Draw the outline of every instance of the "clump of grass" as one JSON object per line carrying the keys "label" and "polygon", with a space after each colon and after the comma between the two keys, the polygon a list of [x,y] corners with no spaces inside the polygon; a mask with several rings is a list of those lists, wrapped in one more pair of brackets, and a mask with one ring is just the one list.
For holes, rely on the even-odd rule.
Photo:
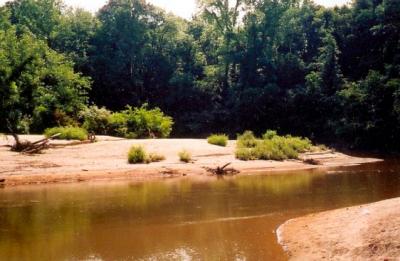
{"label": "clump of grass", "polygon": [[183,162],[188,163],[192,161],[192,157],[191,153],[186,150],[181,150],[183,151],[179,152],[178,156],[179,156],[181,162]]}
{"label": "clump of grass", "polygon": [[159,162],[165,160],[165,156],[160,154],[154,153],[150,153],[148,157],[149,161],[152,162]]}
{"label": "clump of grass", "polygon": [[228,136],[224,134],[213,134],[207,138],[208,143],[214,145],[225,147],[227,146],[228,138]]}
{"label": "clump of grass", "polygon": [[288,159],[298,159],[300,153],[302,153],[311,150],[312,144],[310,140],[299,137],[285,136],[279,136],[276,131],[269,130],[263,135],[263,139],[257,139],[252,132],[246,132],[238,138],[236,154],[236,158],[247,161],[250,160],[276,160],[280,161]]}
{"label": "clump of grass", "polygon": [[129,152],[128,153],[128,162],[131,164],[148,164],[154,162],[159,162],[165,160],[165,156],[155,153],[150,153],[148,154],[142,146],[132,146]]}
{"label": "clump of grass", "polygon": [[147,154],[145,150],[142,146],[132,146],[128,154],[128,162],[131,164],[137,164],[144,163],[148,163],[148,158]]}
{"label": "clump of grass", "polygon": [[59,133],[62,134],[54,139],[71,140],[78,140],[82,141],[87,139],[88,138],[88,134],[86,130],[82,128],[76,127],[56,127],[54,128],[50,128],[45,130],[45,136],[48,138]]}

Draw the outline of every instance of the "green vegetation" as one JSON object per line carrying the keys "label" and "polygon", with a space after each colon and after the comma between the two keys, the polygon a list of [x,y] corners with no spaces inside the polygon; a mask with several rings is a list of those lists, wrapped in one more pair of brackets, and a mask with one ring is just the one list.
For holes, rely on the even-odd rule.
{"label": "green vegetation", "polygon": [[133,108],[127,105],[126,110],[113,113],[105,108],[99,108],[95,105],[85,109],[81,114],[81,118],[84,120],[83,127],[98,134],[113,135],[128,138],[165,138],[169,136],[172,130],[173,122],[172,118],[165,115],[159,108],[149,109],[147,103],[138,108]]}
{"label": "green vegetation", "polygon": [[247,161],[250,160],[276,160],[297,159],[299,153],[302,153],[311,150],[312,144],[310,140],[298,137],[286,136],[279,136],[276,131],[268,131],[263,135],[263,139],[257,139],[251,131],[246,131],[244,134],[239,136],[237,142],[237,148],[235,154],[238,159]]}
{"label": "green vegetation", "polygon": [[[400,50],[398,38],[400,27],[400,4],[398,0],[354,0],[349,6],[326,8],[311,1],[294,0],[290,1],[200,0],[197,12],[190,21],[171,15],[145,1],[129,0],[114,0],[95,14],[81,10],[66,9],[61,0],[14,0],[0,7],[0,131],[14,134],[19,133],[41,133],[44,129],[55,126],[82,126],[93,132],[132,138],[169,137],[173,125],[176,136],[195,136],[220,132],[232,135],[251,129],[258,135],[267,128],[339,144],[348,144],[351,148],[382,149],[400,149]],[[273,141],[274,133],[269,131],[263,139]],[[98,107],[85,108],[89,100]]]}
{"label": "green vegetation", "polygon": [[111,112],[105,108],[100,108],[95,105],[86,108],[80,112],[80,117],[83,121],[83,123],[82,127],[86,129],[87,131],[95,133],[99,135],[107,135],[109,131],[109,120],[111,116]]}
{"label": "green vegetation", "polygon": [[53,127],[55,128],[50,128],[45,130],[45,135],[46,137],[50,137],[59,133],[62,134],[54,139],[71,140],[78,140],[83,141],[87,139],[88,138],[88,134],[86,130],[82,128],[76,127]]}
{"label": "green vegetation", "polygon": [[252,131],[245,131],[242,135],[238,135],[237,142],[237,146],[241,148],[255,148],[258,143],[258,141]]}
{"label": "green vegetation", "polygon": [[178,155],[180,159],[181,162],[190,163],[192,161],[192,157],[191,153],[186,150],[182,150],[182,151],[178,153]]}
{"label": "green vegetation", "polygon": [[209,136],[207,139],[208,143],[211,144],[219,146],[226,147],[227,145],[228,139],[229,139],[227,135],[223,134],[216,134]]}
{"label": "green vegetation", "polygon": [[155,153],[150,153],[148,156],[149,163],[150,162],[160,162],[165,160],[165,157],[166,156]]}
{"label": "green vegetation", "polygon": [[165,156],[155,153],[150,153],[148,154],[142,146],[136,146],[136,145],[131,147],[130,151],[128,153],[128,162],[131,164],[148,164],[154,162],[159,162],[165,160]]}
{"label": "green vegetation", "polygon": [[148,157],[146,152],[142,146],[133,146],[130,150],[128,154],[128,162],[131,164],[137,164],[144,163],[148,163]]}

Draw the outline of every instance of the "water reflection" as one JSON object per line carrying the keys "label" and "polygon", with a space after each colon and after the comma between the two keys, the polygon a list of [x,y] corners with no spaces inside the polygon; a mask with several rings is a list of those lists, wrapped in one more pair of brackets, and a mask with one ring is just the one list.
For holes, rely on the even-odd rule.
{"label": "water reflection", "polygon": [[195,180],[187,179],[168,181],[141,183],[123,183],[60,185],[33,187],[7,188],[0,190],[0,260],[155,260],[258,260],[262,259],[285,260],[284,254],[276,241],[274,231],[278,225],[291,218],[313,212],[376,201],[383,199],[400,196],[399,165],[387,163],[341,169],[335,174],[327,175],[322,172],[299,172],[287,175],[257,176],[241,176],[219,180]]}

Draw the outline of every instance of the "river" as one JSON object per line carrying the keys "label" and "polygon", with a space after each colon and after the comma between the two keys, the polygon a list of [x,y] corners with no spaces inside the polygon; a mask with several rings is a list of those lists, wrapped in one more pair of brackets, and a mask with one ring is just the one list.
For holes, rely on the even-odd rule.
{"label": "river", "polygon": [[285,254],[277,242],[275,231],[279,225],[292,218],[316,212],[373,202],[400,196],[400,164],[397,160],[388,162],[341,168],[325,171],[307,171],[287,173],[283,175],[243,175],[221,179],[213,178],[185,178],[142,183],[122,182],[104,182],[7,188],[0,188],[0,260],[182,260],[287,260]]}

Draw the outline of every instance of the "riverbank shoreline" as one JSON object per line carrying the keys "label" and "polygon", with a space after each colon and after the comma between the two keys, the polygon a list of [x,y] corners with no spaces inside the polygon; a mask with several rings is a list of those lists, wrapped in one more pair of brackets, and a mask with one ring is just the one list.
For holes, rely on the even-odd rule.
{"label": "riverbank shoreline", "polygon": [[279,227],[277,232],[279,242],[283,247],[288,255],[290,260],[397,260],[400,256],[400,198],[396,198],[375,203],[318,213],[290,220]]}
{"label": "riverbank shoreline", "polygon": [[[57,147],[48,149],[44,153],[30,156],[10,151],[9,147],[12,143],[12,137],[0,137],[0,184],[4,186],[11,186],[37,184],[66,183],[96,181],[123,180],[143,181],[188,176],[208,176],[207,168],[215,168],[231,162],[231,167],[245,174],[254,173],[282,174],[286,172],[293,171],[319,169],[356,165],[381,161],[380,159],[355,157],[336,152],[331,152],[308,154],[301,155],[301,157],[318,161],[321,165],[311,165],[298,160],[289,160],[281,162],[275,161],[242,161],[235,159],[234,153],[235,149],[235,141],[229,141],[227,148],[209,144],[204,139],[170,139],[148,140],[130,140],[105,136],[100,136],[97,143],[66,146],[72,142],[64,141],[50,141]],[[155,152],[165,156],[167,160],[157,163],[133,165],[128,164],[127,159],[128,149],[134,145],[143,145],[148,152]],[[188,164],[179,162],[178,152],[182,150],[187,150],[192,154],[193,162]],[[41,135],[22,135],[22,139],[32,141],[42,139]]]}

